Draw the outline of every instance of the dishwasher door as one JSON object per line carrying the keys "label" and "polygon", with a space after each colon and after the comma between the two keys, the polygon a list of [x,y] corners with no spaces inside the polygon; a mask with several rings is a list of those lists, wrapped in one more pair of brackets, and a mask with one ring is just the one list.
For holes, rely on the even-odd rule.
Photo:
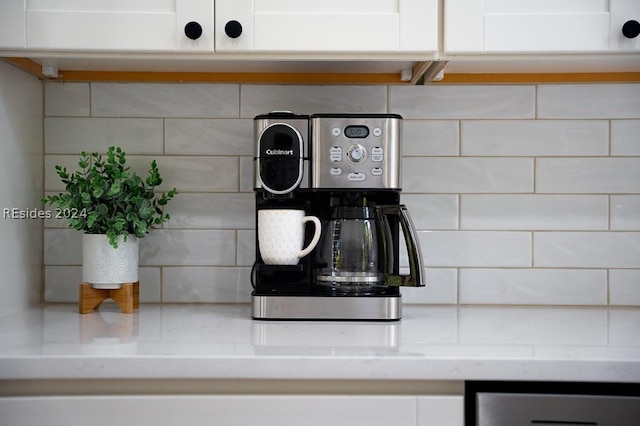
{"label": "dishwasher door", "polygon": [[545,394],[477,392],[476,397],[476,426],[618,426],[640,426],[640,397],[628,396],[589,395]]}

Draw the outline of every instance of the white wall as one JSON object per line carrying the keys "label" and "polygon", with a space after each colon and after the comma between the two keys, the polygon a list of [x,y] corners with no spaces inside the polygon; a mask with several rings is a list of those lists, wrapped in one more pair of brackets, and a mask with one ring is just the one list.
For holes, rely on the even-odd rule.
{"label": "white wall", "polygon": [[[254,251],[254,218],[252,184],[252,120],[255,115],[273,110],[290,110],[301,113],[324,112],[392,112],[404,115],[403,201],[408,205],[419,231],[427,269],[427,288],[402,290],[407,303],[564,305],[640,305],[640,84],[405,86],[271,86],[267,85],[52,83],[46,85],[45,138],[45,190],[54,191],[64,189],[53,172],[55,163],[74,167],[81,149],[105,151],[108,144],[120,144],[131,156],[136,170],[144,171],[152,158],[157,158],[167,188],[175,185],[181,193],[168,208],[173,220],[141,242],[141,300],[157,302],[249,302],[249,273]],[[46,300],[75,302],[80,274],[80,233],[65,228],[63,223],[47,222],[45,233]]]}
{"label": "white wall", "polygon": [[42,259],[42,220],[7,217],[5,209],[18,209],[24,212],[35,209],[41,210],[40,200],[43,188],[42,166],[43,162],[43,84],[37,79],[0,60],[0,143],[2,148],[0,158],[0,229],[1,252],[0,259],[0,317],[40,302]]}

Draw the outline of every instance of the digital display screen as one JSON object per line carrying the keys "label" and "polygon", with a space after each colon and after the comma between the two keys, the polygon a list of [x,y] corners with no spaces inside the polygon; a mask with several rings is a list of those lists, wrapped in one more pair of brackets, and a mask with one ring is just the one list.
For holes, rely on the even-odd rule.
{"label": "digital display screen", "polygon": [[346,127],[344,131],[344,135],[348,138],[366,138],[369,134],[369,130],[367,126],[361,125],[351,125]]}

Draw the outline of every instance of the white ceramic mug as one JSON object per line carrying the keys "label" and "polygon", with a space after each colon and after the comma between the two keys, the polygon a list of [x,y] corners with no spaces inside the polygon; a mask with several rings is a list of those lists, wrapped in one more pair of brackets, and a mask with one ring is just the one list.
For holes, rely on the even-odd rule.
{"label": "white ceramic mug", "polygon": [[[299,259],[309,254],[315,247],[319,240],[321,232],[320,220],[314,216],[305,216],[304,210],[284,209],[267,209],[258,211],[258,242],[261,256],[265,264],[276,265],[298,265]],[[312,240],[307,247],[303,248],[306,222],[312,222],[315,228]]]}

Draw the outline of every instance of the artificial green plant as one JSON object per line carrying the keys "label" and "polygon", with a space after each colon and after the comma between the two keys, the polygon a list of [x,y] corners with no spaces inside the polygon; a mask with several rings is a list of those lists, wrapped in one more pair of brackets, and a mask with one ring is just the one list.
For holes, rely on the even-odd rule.
{"label": "artificial green plant", "polygon": [[66,192],[48,196],[42,199],[43,204],[55,205],[58,212],[64,212],[71,228],[91,234],[105,234],[114,248],[118,248],[118,240],[122,237],[125,242],[130,234],[142,239],[154,227],[170,219],[170,215],[161,209],[178,193],[175,188],[157,196],[153,190],[163,182],[155,160],[151,161],[148,175],[144,180],[130,169],[127,165],[125,152],[121,148],[110,146],[105,158],[99,153],[86,154],[83,150],[78,164],[81,169],[70,174],[66,168],[59,165],[55,165],[56,172],[66,187]]}

